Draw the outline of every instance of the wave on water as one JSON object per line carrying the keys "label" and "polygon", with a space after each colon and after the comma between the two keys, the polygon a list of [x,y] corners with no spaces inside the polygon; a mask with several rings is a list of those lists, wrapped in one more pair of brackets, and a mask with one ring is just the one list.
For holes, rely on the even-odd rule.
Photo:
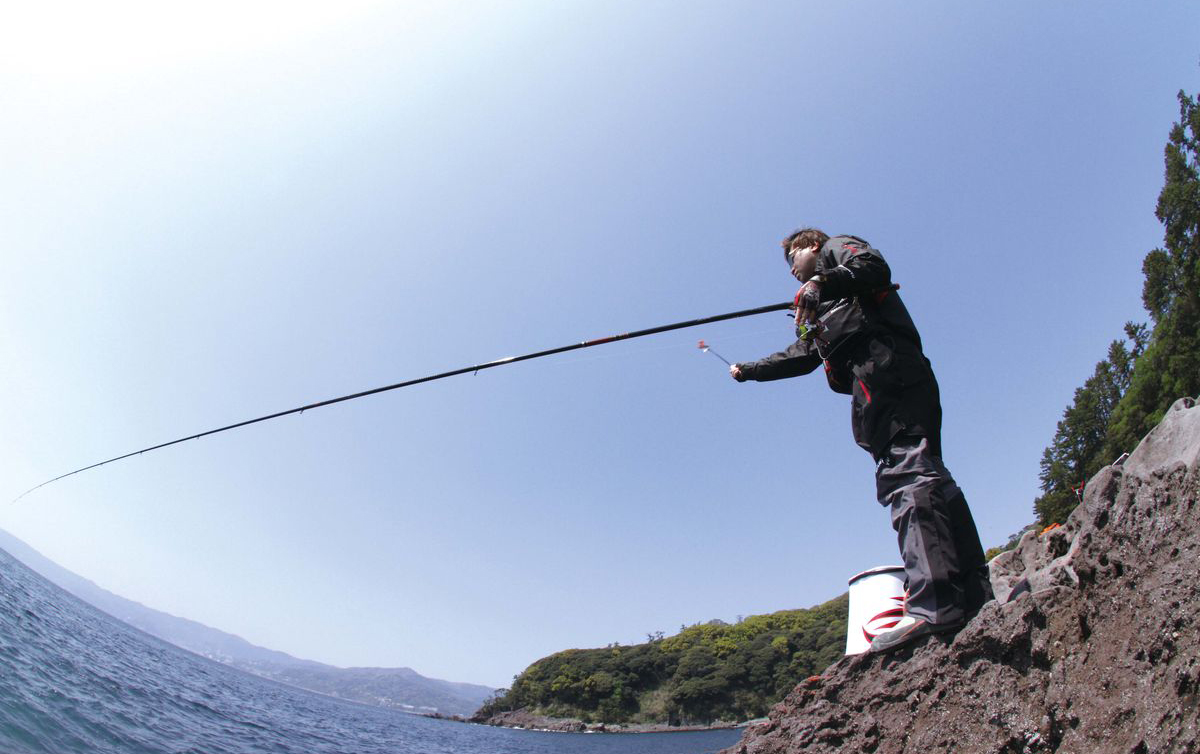
{"label": "wave on water", "polygon": [[326,697],[250,675],[190,653],[134,629],[66,593],[0,550],[0,750],[8,754],[403,754],[706,754],[734,744],[741,732],[726,730],[655,734],[589,735],[510,730],[426,718]]}

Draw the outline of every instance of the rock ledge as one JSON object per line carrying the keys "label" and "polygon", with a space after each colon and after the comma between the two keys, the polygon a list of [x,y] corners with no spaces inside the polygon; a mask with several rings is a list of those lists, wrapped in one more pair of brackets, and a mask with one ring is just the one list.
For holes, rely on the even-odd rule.
{"label": "rock ledge", "polygon": [[1200,751],[1200,653],[1197,617],[1200,612],[1200,529],[1197,525],[1197,490],[1200,485],[1200,409],[1192,399],[1180,399],[1122,464],[1103,468],[1085,487],[1083,500],[1064,525],[1041,536],[1028,532],[1015,549],[992,560],[992,579],[999,600],[988,604],[954,639],[938,639],[883,657],[865,655],[841,659],[820,676],[804,682],[772,710],[767,722],[748,728],[741,741],[724,754],[791,754],[801,752],[976,752],[988,754],[1054,752],[1145,754]]}

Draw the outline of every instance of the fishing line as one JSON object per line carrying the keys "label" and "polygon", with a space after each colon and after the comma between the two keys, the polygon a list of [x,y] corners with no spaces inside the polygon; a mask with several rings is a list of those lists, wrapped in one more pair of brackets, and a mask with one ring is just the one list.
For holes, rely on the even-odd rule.
{"label": "fishing line", "polygon": [[512,356],[422,377],[325,400],[220,427],[137,450],[86,466],[55,477],[31,488],[13,500],[13,504],[38,489],[59,480],[108,464],[184,442],[274,419],[414,385],[468,373],[476,373],[482,370],[585,348],[727,320],[793,308],[793,302],[790,301],[691,320],[610,336],[517,356]]}
{"label": "fishing line", "polygon": [[[696,347],[689,341],[627,350],[620,353],[603,355],[577,356],[560,360],[554,362],[549,366],[558,367],[590,363],[671,350],[688,350]],[[751,330],[724,334],[720,337],[722,341],[739,341],[762,335],[779,333],[780,327],[774,327],[765,329]]]}
{"label": "fishing line", "polygon": [[685,347],[681,344],[673,343],[668,345],[636,349],[631,349],[614,354],[583,356],[577,356],[556,361],[545,366],[549,368],[558,368],[604,361],[608,361],[619,358],[634,357],[659,352],[673,350],[680,350]]}
{"label": "fishing line", "polygon": [[632,348],[616,353],[589,355],[580,355],[563,359],[547,364],[547,368],[554,368],[613,360],[613,359],[633,357],[667,351],[683,351],[692,347],[685,342],[683,343],[670,343],[665,345],[640,348]]}
{"label": "fishing line", "polygon": [[[559,367],[591,363],[670,350],[687,350],[695,347],[690,341],[678,343],[671,343],[659,346],[651,346],[626,350],[619,353],[603,355],[580,355],[551,362],[548,366]],[[721,336],[721,341],[738,341],[762,335],[779,333],[780,327],[751,330],[739,330],[734,333],[728,333]],[[788,317],[790,325],[794,317],[789,312]],[[794,307],[788,306],[789,311]]]}

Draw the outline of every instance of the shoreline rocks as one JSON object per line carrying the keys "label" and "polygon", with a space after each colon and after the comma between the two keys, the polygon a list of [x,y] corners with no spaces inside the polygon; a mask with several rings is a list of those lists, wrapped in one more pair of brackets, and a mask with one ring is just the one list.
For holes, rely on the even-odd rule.
{"label": "shoreline rocks", "polygon": [[623,733],[639,733],[693,731],[737,728],[749,723],[721,722],[709,725],[671,726],[664,724],[625,724],[585,723],[581,720],[569,718],[552,718],[535,715],[524,709],[500,713],[483,720],[474,721],[495,726],[523,729],[564,732]]}
{"label": "shoreline rocks", "polygon": [[884,656],[862,655],[844,658],[794,689],[762,725],[751,726],[726,754],[787,754],[829,752],[985,752],[991,754],[1057,752],[1141,754],[1200,751],[1200,506],[1200,409],[1192,399],[1180,399],[1123,463],[1103,469],[1086,484],[1082,501],[1064,525],[1040,536],[1027,532],[1016,549],[992,560],[992,579],[997,596],[954,638],[933,637],[923,644]]}

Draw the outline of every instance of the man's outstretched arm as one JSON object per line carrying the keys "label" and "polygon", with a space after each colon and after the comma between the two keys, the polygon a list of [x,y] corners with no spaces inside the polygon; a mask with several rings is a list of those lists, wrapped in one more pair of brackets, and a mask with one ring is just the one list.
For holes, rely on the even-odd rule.
{"label": "man's outstretched arm", "polygon": [[783,351],[771,355],[757,361],[735,364],[730,367],[731,377],[740,382],[748,380],[768,381],[799,376],[813,372],[821,363],[821,359],[809,342],[798,340]]}

